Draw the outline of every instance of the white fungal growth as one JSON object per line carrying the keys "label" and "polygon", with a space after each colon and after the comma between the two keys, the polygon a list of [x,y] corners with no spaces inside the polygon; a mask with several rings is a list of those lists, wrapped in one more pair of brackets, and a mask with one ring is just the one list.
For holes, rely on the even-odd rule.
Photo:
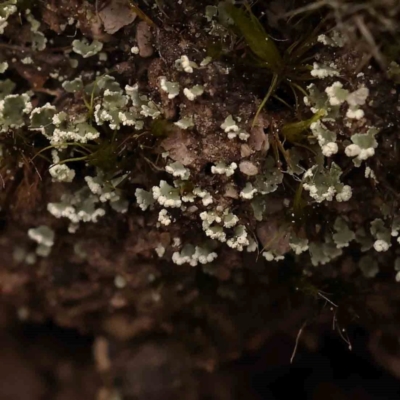
{"label": "white fungal growth", "polygon": [[249,244],[246,249],[247,252],[255,252],[257,250],[258,246],[258,244],[253,238],[249,237],[248,236]]}
{"label": "white fungal growth", "polygon": [[327,187],[325,191],[321,193],[318,189],[318,187],[314,184],[303,183],[303,188],[310,193],[309,194],[309,195],[318,202],[328,201],[332,201],[336,193],[336,190],[334,186],[331,186]]}
{"label": "white fungal growth", "polygon": [[150,101],[146,104],[142,104],[140,114],[146,117],[150,117],[153,119],[154,119],[158,118],[161,114],[161,113],[157,106],[153,101]]}
{"label": "white fungal growth", "polygon": [[329,66],[321,65],[315,62],[314,61],[312,72],[311,70],[311,75],[316,78],[323,79],[329,77],[338,76],[341,74],[335,69],[335,65],[333,63]]}
{"label": "white fungal growth", "polygon": [[80,54],[83,58],[87,58],[93,56],[101,51],[103,47],[103,43],[97,40],[93,40],[90,44],[89,41],[85,38],[84,37],[81,41],[77,39],[72,42],[72,49],[75,53]]}
{"label": "white fungal growth", "polygon": [[379,239],[375,241],[373,245],[374,249],[378,252],[384,252],[388,250],[391,244],[383,240]]}
{"label": "white fungal growth", "polygon": [[227,177],[232,176],[237,168],[237,164],[234,162],[232,162],[228,167],[227,164],[224,162],[220,162],[216,164],[217,165],[211,167],[211,172],[214,174],[224,175],[224,173]]}
{"label": "white fungal growth", "polygon": [[205,264],[213,262],[217,257],[217,253],[211,250],[206,247],[194,246],[190,244],[186,244],[180,252],[174,252],[172,256],[172,260],[175,264],[179,265],[188,264],[192,266],[196,266],[200,263],[201,264]]}
{"label": "white fungal growth", "polygon": [[331,32],[329,36],[324,34],[319,35],[317,38],[318,42],[319,42],[327,46],[336,47],[343,47],[345,43],[344,40],[343,36],[341,35],[339,31],[335,30],[331,31]]}
{"label": "white fungal growth", "polygon": [[54,239],[55,235],[54,231],[50,228],[44,225],[42,225],[36,228],[32,228],[28,230],[28,236],[33,240],[40,245],[42,245],[48,247],[52,247],[54,244]]}
{"label": "white fungal growth", "polygon": [[337,81],[337,82],[333,83],[333,85],[326,88],[325,91],[328,96],[329,102],[332,106],[336,106],[340,105],[345,102],[349,94],[349,90],[343,89],[343,86],[341,82]]}
{"label": "white fungal growth", "polygon": [[226,242],[226,234],[221,226],[211,226],[206,229],[205,230],[205,234],[212,239],[217,240],[222,242]]}
{"label": "white fungal growth", "polygon": [[139,54],[139,47],[137,46],[133,46],[131,49],[131,53],[136,55]]}
{"label": "white fungal growth", "polygon": [[194,126],[193,117],[194,116],[190,115],[183,118],[174,123],[174,124],[180,128],[185,130],[190,128]]}
{"label": "white fungal growth", "polygon": [[33,62],[33,61],[31,57],[26,57],[22,59],[21,58],[21,62],[26,65],[34,63]]}
{"label": "white fungal growth", "polygon": [[361,149],[358,145],[354,144],[349,144],[345,149],[345,154],[349,157],[354,157],[359,155],[361,151]]}
{"label": "white fungal growth", "polygon": [[171,174],[175,177],[177,177],[183,180],[188,180],[190,176],[190,170],[185,167],[184,165],[179,162],[175,162],[171,164],[170,164],[165,167],[166,171]]}
{"label": "white fungal growth", "polygon": [[142,103],[139,92],[139,86],[136,82],[136,84],[132,86],[126,85],[125,88],[126,95],[131,99],[133,105],[136,107],[140,106]]}
{"label": "white fungal growth", "polygon": [[276,255],[275,255],[270,251],[264,251],[262,254],[264,258],[268,261],[279,261],[284,259],[284,256]]}
{"label": "white fungal growth", "polygon": [[353,107],[355,107],[360,106],[365,104],[369,94],[369,89],[365,87],[361,87],[348,95],[346,100],[349,105]]}
{"label": "white fungal growth", "polygon": [[365,178],[369,178],[375,180],[377,183],[377,179],[376,176],[374,172],[371,168],[367,166],[365,170]]}
{"label": "white fungal growth", "polygon": [[165,207],[178,208],[182,206],[182,201],[180,198],[178,189],[171,187],[166,181],[162,180],[160,182],[160,186],[155,186],[152,188],[153,198],[161,205]]}
{"label": "white fungal growth", "polygon": [[75,171],[71,169],[65,164],[58,164],[54,165],[49,168],[49,172],[52,177],[52,181],[55,182],[72,182],[75,176]]}
{"label": "white fungal growth", "polygon": [[180,86],[178,82],[171,82],[167,81],[166,77],[162,76],[161,78],[160,76],[160,86],[163,91],[167,93],[168,93],[168,99],[172,99],[179,95],[180,90]]}
{"label": "white fungal growth", "polygon": [[[241,131],[238,135],[239,139],[243,141],[247,141],[249,139],[250,135],[250,134],[244,131]],[[228,133],[228,137],[229,139],[229,135]]]}
{"label": "white fungal growth", "polygon": [[188,73],[193,73],[194,69],[199,67],[197,65],[197,64],[189,60],[189,59],[186,55],[182,55],[180,58],[175,61],[175,65],[178,70],[182,70]]}
{"label": "white fungal growth", "polygon": [[100,135],[98,131],[86,122],[83,122],[70,129],[65,130],[58,128],[55,129],[50,139],[51,145],[56,145],[61,144],[67,141],[82,143],[86,143],[93,140],[97,139]]}
{"label": "white fungal growth", "polygon": [[321,147],[322,151],[322,154],[327,157],[330,157],[338,152],[338,147],[337,143],[333,142],[329,142]]}
{"label": "white fungal growth", "polygon": [[200,197],[204,206],[207,206],[213,203],[213,199],[210,193],[206,190],[200,189],[202,188],[196,187],[198,188],[194,188],[193,193],[196,196]]}
{"label": "white fungal growth", "polygon": [[165,254],[165,250],[166,250],[164,246],[163,245],[159,243],[155,249],[155,251],[160,258]]}
{"label": "white fungal growth", "polygon": [[228,137],[229,139],[233,139],[237,137],[238,136],[241,140],[245,141],[251,136],[246,132],[242,131],[241,132],[239,127],[236,123],[232,116],[233,115],[229,115],[220,126],[227,134],[228,132]]}
{"label": "white fungal growth", "polygon": [[16,4],[16,1],[9,1],[7,5],[7,2],[6,4],[1,6],[0,23],[0,34],[4,34],[4,29],[6,28],[8,24],[7,20],[9,16],[17,12],[17,7],[12,4]]}
{"label": "white fungal growth", "polygon": [[221,128],[227,133],[232,132],[238,132],[239,130],[239,128],[233,118],[232,115],[230,115],[223,121],[225,122],[221,124]]}
{"label": "white fungal growth", "polygon": [[151,193],[143,189],[139,188],[135,190],[135,194],[139,207],[144,211],[146,210],[154,204],[154,199]]}
{"label": "white fungal growth", "polygon": [[253,185],[249,182],[247,182],[245,187],[240,193],[240,197],[247,200],[253,199],[254,195],[257,193],[257,189],[253,187]]}
{"label": "white fungal growth", "polygon": [[99,201],[103,202],[103,203],[108,201],[112,202],[116,202],[120,200],[120,197],[117,192],[115,188],[121,181],[119,177],[117,180],[112,180],[111,182],[105,181],[103,176],[100,174],[94,177],[88,176],[84,178],[89,188],[92,193],[98,196]]}
{"label": "white fungal growth", "polygon": [[370,232],[376,240],[373,245],[374,249],[379,252],[384,252],[388,250],[391,245],[391,239],[392,235],[393,227],[390,229],[386,227],[385,222],[381,219],[376,219],[371,222]]}
{"label": "white fungal growth", "polygon": [[97,222],[98,218],[105,215],[105,210],[102,208],[96,208],[95,205],[99,201],[97,197],[93,195],[85,196],[85,200],[76,194],[72,200],[72,204],[65,201],[58,203],[48,203],[47,209],[54,217],[59,218],[68,218],[72,223],[77,224],[82,221],[83,222]]}
{"label": "white fungal growth", "polygon": [[193,72],[193,68],[189,59],[187,56],[183,55],[181,58],[181,63],[182,67],[185,72],[191,73]]}
{"label": "white fungal growth", "polygon": [[294,251],[296,255],[300,255],[301,254],[309,249],[308,239],[303,239],[295,237],[291,237],[289,244],[290,248]]}
{"label": "white fungal growth", "polygon": [[9,64],[5,61],[6,62],[0,62],[0,73],[4,73],[8,68]]}
{"label": "white fungal growth", "polygon": [[183,194],[181,199],[182,199],[183,202],[188,203],[193,203],[195,200],[195,196],[194,194],[189,192],[190,193]]}
{"label": "white fungal growth", "polygon": [[226,242],[228,246],[239,251],[243,251],[244,247],[250,246],[250,242],[248,238],[248,234],[244,226],[243,225],[239,225],[235,228],[234,232],[234,236],[231,238]]}
{"label": "white fungal growth", "polygon": [[348,185],[344,185],[341,191],[342,192],[337,193],[336,196],[336,201],[341,202],[345,202],[349,200],[352,196],[352,188]]}
{"label": "white fungal growth", "polygon": [[190,101],[194,101],[197,97],[201,96],[204,92],[204,87],[200,85],[196,85],[191,88],[184,88],[183,92],[184,94]]}
{"label": "white fungal growth", "polygon": [[205,230],[211,226],[214,222],[218,224],[222,222],[222,218],[216,213],[213,211],[203,211],[199,216],[203,222],[202,225],[204,230]]}
{"label": "white fungal growth", "polygon": [[371,157],[375,154],[375,149],[374,147],[370,147],[363,149],[358,145],[356,144],[349,144],[344,150],[345,153],[347,157],[356,157],[355,162],[356,166],[360,166],[361,162],[362,161],[366,160]]}
{"label": "white fungal growth", "polygon": [[223,216],[223,224],[225,228],[231,228],[237,225],[239,218],[234,214],[229,212]]}
{"label": "white fungal growth", "polygon": [[346,113],[346,117],[350,119],[354,119],[359,120],[363,118],[365,114],[363,110],[355,107],[349,107],[348,111]]}
{"label": "white fungal growth", "polygon": [[335,133],[327,129],[325,125],[319,120],[311,124],[310,128],[315,138],[317,139],[322,151],[323,155],[327,157],[330,157],[338,152],[338,146],[336,143],[336,139],[337,137]]}
{"label": "white fungal growth", "polygon": [[166,209],[162,209],[159,213],[158,217],[158,221],[163,225],[167,226],[171,224],[172,220],[167,210]]}

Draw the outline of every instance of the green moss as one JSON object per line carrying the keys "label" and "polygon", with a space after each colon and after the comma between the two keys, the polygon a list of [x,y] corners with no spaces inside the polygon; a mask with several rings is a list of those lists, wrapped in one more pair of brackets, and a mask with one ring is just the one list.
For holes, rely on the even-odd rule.
{"label": "green moss", "polygon": [[[270,74],[270,83],[265,96],[260,106],[254,119],[253,126],[257,119],[258,115],[267,102],[275,93],[280,86],[284,84],[290,88],[294,95],[297,107],[297,92],[304,95],[305,91],[302,85],[303,82],[311,79],[309,72],[311,68],[307,63],[309,51],[314,48],[317,43],[317,35],[320,25],[310,32],[303,33],[304,24],[299,25],[296,39],[284,50],[280,51],[272,38],[267,32],[256,16],[252,13],[251,9],[247,4],[241,9],[230,4],[226,4],[225,8],[228,14],[232,19],[234,23],[233,31],[244,38],[253,55],[253,67],[266,69]],[[316,23],[313,21],[308,25],[312,26]],[[282,98],[277,99],[287,104]]]}

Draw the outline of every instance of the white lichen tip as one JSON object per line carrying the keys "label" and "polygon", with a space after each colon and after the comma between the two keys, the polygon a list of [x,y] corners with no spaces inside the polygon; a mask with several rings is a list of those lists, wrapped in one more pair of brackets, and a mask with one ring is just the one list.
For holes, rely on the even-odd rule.
{"label": "white lichen tip", "polygon": [[201,96],[204,92],[204,87],[200,85],[196,85],[191,88],[184,88],[183,92],[184,94],[190,101],[194,101],[197,97]]}
{"label": "white lichen tip", "polygon": [[171,224],[172,220],[167,210],[166,209],[162,209],[159,213],[158,217],[158,221],[163,225],[167,226]]}
{"label": "white lichen tip", "polygon": [[75,176],[75,171],[71,169],[65,164],[57,164],[55,165],[54,165],[49,168],[49,172],[52,177],[53,182],[72,182]]}
{"label": "white lichen tip", "polygon": [[383,240],[379,239],[375,241],[373,246],[376,251],[379,252],[384,252],[388,250],[391,244]]}
{"label": "white lichen tip", "polygon": [[338,147],[337,143],[333,142],[329,142],[321,147],[322,150],[322,154],[326,157],[330,157],[338,152]]}
{"label": "white lichen tip", "polygon": [[226,234],[223,229],[223,227],[216,225],[218,226],[211,226],[206,229],[205,230],[205,234],[212,239],[217,240],[221,242],[226,242]]}
{"label": "white lichen tip", "polygon": [[205,230],[211,226],[214,222],[218,224],[222,222],[222,218],[216,212],[212,211],[204,211],[199,214],[199,215],[202,221],[203,221],[202,225],[204,230]]}
{"label": "white lichen tip", "polygon": [[133,46],[130,51],[131,51],[131,53],[136,55],[139,54],[139,47],[137,46]]}
{"label": "white lichen tip", "polygon": [[190,244],[186,244],[180,252],[174,252],[172,256],[172,260],[175,264],[179,265],[188,264],[192,266],[196,266],[200,263],[201,264],[205,264],[213,262],[217,257],[217,253],[205,247],[198,246],[194,246]]}
{"label": "white lichen tip", "polygon": [[154,204],[154,199],[151,193],[143,189],[139,188],[137,188],[135,192],[135,194],[139,207],[144,211],[146,210]]}
{"label": "white lichen tip", "polygon": [[248,238],[248,234],[244,226],[242,225],[238,225],[234,230],[234,236],[231,238],[226,242],[228,246],[239,251],[243,251],[244,247],[250,246],[250,242]]}
{"label": "white lichen tip", "polygon": [[180,90],[180,86],[178,82],[171,82],[167,81],[166,77],[162,76],[161,78],[160,76],[160,86],[163,91],[167,93],[168,93],[168,99],[172,99],[179,95]]}
{"label": "white lichen tip", "polygon": [[102,50],[104,44],[97,40],[93,40],[90,44],[86,38],[84,38],[81,40],[76,39],[72,42],[73,50],[75,53],[80,54],[83,58],[87,58],[92,56],[98,53]]}
{"label": "white lichen tip", "polygon": [[183,118],[174,123],[174,125],[178,126],[180,128],[185,130],[190,128],[194,127],[194,125],[193,116],[191,115],[189,116],[183,117]]}
{"label": "white lichen tip", "polygon": [[177,161],[177,162],[170,164],[165,167],[166,172],[170,173],[171,174],[175,177],[177,177],[181,179],[182,180],[188,180],[190,176],[190,170],[185,167],[184,165]]}
{"label": "white lichen tip", "polygon": [[326,88],[325,91],[328,96],[330,105],[335,106],[341,105],[341,104],[345,102],[349,94],[349,90],[343,89],[343,86],[341,82],[337,81],[337,82],[333,83],[333,85]]}
{"label": "white lichen tip", "polygon": [[371,168],[367,166],[365,169],[365,178],[369,178],[375,180],[376,183],[377,181],[377,180],[376,176],[374,172]]}
{"label": "white lichen tip", "polygon": [[182,70],[188,73],[193,73],[194,69],[199,67],[197,65],[197,64],[189,60],[189,59],[186,55],[182,55],[180,58],[175,61],[175,65],[178,70]]}
{"label": "white lichen tip", "polygon": [[220,126],[228,135],[228,139],[233,139],[237,137],[239,137],[240,140],[247,141],[250,136],[250,134],[244,131],[241,131],[239,127],[236,123],[232,115],[229,115]]}
{"label": "white lichen tip", "polygon": [[247,200],[253,199],[254,195],[257,193],[257,189],[253,187],[253,185],[249,182],[247,182],[246,185],[240,193],[240,197]]}
{"label": "white lichen tip", "polygon": [[28,236],[33,240],[40,245],[42,245],[48,247],[52,247],[54,244],[55,233],[52,229],[44,225],[42,225],[36,228],[32,228],[28,230]]}
{"label": "white lichen tip", "polygon": [[296,237],[292,237],[289,243],[290,248],[293,250],[296,255],[300,255],[301,254],[309,249],[308,239],[301,239]]}
{"label": "white lichen tip", "polygon": [[358,145],[354,144],[349,144],[345,149],[345,154],[349,157],[355,157],[359,155],[361,151],[361,149]]}
{"label": "white lichen tip", "polygon": [[363,118],[365,114],[363,110],[356,107],[349,107],[348,111],[346,113],[346,117],[350,119],[354,119],[359,120]]}
{"label": "white lichen tip", "polygon": [[229,133],[234,134],[232,138],[237,136],[238,130],[239,132],[239,127],[234,120],[231,114],[229,116],[225,118],[224,122],[222,123],[220,127],[226,132],[224,133],[228,133],[228,138],[231,138],[229,135]]}
{"label": "white lichen tip", "polygon": [[264,258],[268,261],[279,261],[284,259],[284,256],[275,255],[270,251],[264,251],[262,254]]}
{"label": "white lichen tip", "polygon": [[341,191],[342,192],[337,193],[336,196],[336,201],[340,202],[344,202],[349,201],[352,196],[352,188],[348,185],[344,185]]}
{"label": "white lichen tip", "polygon": [[150,117],[153,119],[154,119],[158,118],[161,114],[161,113],[157,106],[153,101],[150,101],[146,104],[142,104],[140,114],[146,117]]}
{"label": "white lichen tip", "polygon": [[160,258],[165,254],[165,250],[166,250],[164,246],[163,245],[159,243],[155,248],[155,251]]}
{"label": "white lichen tip", "polygon": [[6,62],[0,62],[0,73],[4,73],[8,68],[9,64],[5,61]]}
{"label": "white lichen tip", "polygon": [[322,79],[329,77],[338,76],[340,75],[339,71],[336,70],[334,64],[331,64],[331,66],[320,65],[319,63],[314,62],[313,67],[312,71],[311,69],[311,74],[312,76],[317,78]]}
{"label": "white lichen tip", "polygon": [[346,100],[348,104],[352,107],[355,107],[360,106],[365,104],[367,99],[369,95],[369,89],[365,87],[361,87],[348,95]]}
{"label": "white lichen tip", "polygon": [[237,168],[238,167],[236,163],[234,162],[232,162],[228,167],[227,164],[224,162],[220,162],[213,166],[211,168],[211,172],[214,174],[224,175],[224,174],[228,177],[232,176]]}
{"label": "white lichen tip", "polygon": [[[244,131],[241,131],[238,135],[239,139],[243,141],[247,141],[249,139],[250,135],[250,134]],[[230,136],[228,133],[228,138],[230,138]]]}
{"label": "white lichen tip", "polygon": [[179,190],[172,187],[166,181],[160,180],[160,186],[155,186],[152,188],[153,198],[161,205],[165,207],[177,208],[181,207],[182,203],[179,194]]}
{"label": "white lichen tip", "polygon": [[327,46],[336,47],[343,47],[345,43],[343,37],[338,30],[332,30],[329,36],[324,34],[322,34],[317,37],[317,41]]}
{"label": "white lichen tip", "polygon": [[213,199],[210,193],[206,190],[201,189],[200,187],[197,187],[193,189],[193,194],[198,197],[200,197],[204,206],[207,206],[213,203]]}
{"label": "white lichen tip", "polygon": [[236,226],[239,221],[239,219],[235,214],[227,212],[223,217],[223,224],[225,228],[231,228],[235,226]]}
{"label": "white lichen tip", "polygon": [[336,191],[335,187],[331,186],[327,187],[322,193],[315,184],[309,183],[304,183],[303,186],[304,189],[309,192],[310,197],[311,197],[319,203],[325,201],[332,201],[336,193]]}
{"label": "white lichen tip", "polygon": [[72,182],[75,176],[75,171],[71,169],[65,164],[57,164],[61,161],[56,150],[53,150],[52,153],[53,163],[55,163],[55,165],[50,166],[49,171],[49,172],[52,177],[53,182]]}
{"label": "white lichen tip", "polygon": [[372,147],[365,149],[361,149],[358,145],[354,144],[351,144],[345,148],[345,153],[348,157],[352,157],[356,156],[359,160],[365,160],[371,157],[375,154],[375,149]]}

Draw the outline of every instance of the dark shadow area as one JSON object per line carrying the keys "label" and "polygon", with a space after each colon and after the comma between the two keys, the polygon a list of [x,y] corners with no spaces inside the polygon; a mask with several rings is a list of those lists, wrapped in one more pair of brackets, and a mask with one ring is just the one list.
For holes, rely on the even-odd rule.
{"label": "dark shadow area", "polygon": [[[375,363],[367,349],[368,334],[360,328],[352,328],[349,333],[353,350],[349,351],[347,344],[339,337],[333,333],[329,333],[323,336],[319,350],[315,352],[310,352],[300,346],[292,365],[287,364],[293,348],[293,341],[286,337],[276,338],[258,354],[240,361],[241,365],[249,371],[249,378],[255,391],[264,399],[286,400],[290,398],[319,400],[326,399],[392,400],[400,398],[400,382],[390,374]],[[275,359],[275,364],[271,364],[270,359]]]}
{"label": "dark shadow area", "polygon": [[[199,382],[199,399],[242,399],[244,395],[247,400],[285,400],[290,398],[317,400],[396,400],[400,398],[400,382],[385,370],[377,365],[368,351],[368,334],[357,326],[348,331],[353,350],[348,350],[347,344],[338,336],[330,332],[323,334],[318,351],[312,352],[299,345],[293,364],[289,364],[294,345],[293,339],[282,334],[272,337],[261,350],[223,367],[221,371],[211,374],[193,374]],[[0,400],[36,400],[59,399],[66,400],[95,399],[102,384],[96,372],[92,354],[93,338],[81,335],[76,330],[62,329],[50,324],[20,326],[11,333],[1,332],[0,337],[3,350],[0,355],[0,370],[3,379],[0,385]]]}

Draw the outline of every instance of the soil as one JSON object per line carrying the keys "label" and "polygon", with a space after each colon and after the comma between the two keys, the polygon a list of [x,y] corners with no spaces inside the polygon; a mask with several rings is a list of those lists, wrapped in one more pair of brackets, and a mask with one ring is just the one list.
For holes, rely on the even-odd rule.
{"label": "soil", "polygon": [[[48,173],[49,161],[34,155],[48,144],[41,136],[24,132],[23,140],[14,132],[0,133],[0,141],[9,150],[0,171],[3,185],[0,195],[0,312],[2,346],[0,400],[73,400],[241,399],[282,398],[282,387],[295,381],[296,368],[315,368],[303,398],[367,399],[382,398],[365,390],[366,380],[355,380],[351,390],[332,376],[315,377],[316,364],[330,362],[334,354],[324,352],[322,342],[333,323],[342,346],[348,346],[360,332],[367,332],[363,345],[380,365],[399,377],[398,345],[392,341],[398,336],[398,286],[392,275],[396,250],[380,259],[381,272],[376,280],[366,281],[355,268],[362,254],[355,246],[347,248],[343,256],[307,280],[301,270],[311,267],[308,259],[288,257],[283,264],[269,263],[253,254],[222,248],[215,263],[197,268],[171,263],[173,238],[179,237],[200,244],[204,234],[190,207],[185,212],[172,211],[171,216],[180,222],[167,227],[157,226],[157,211],[143,213],[136,204],[135,189],[156,186],[165,176],[162,153],[168,152],[171,159],[191,168],[193,186],[200,185],[213,193],[216,205],[233,210],[264,247],[273,238],[276,252],[287,253],[291,228],[275,239],[292,217],[283,204],[295,196],[295,184],[289,180],[269,197],[266,222],[255,221],[251,206],[238,202],[238,194],[250,175],[264,167],[265,158],[278,147],[277,131],[286,123],[306,114],[304,106],[294,112],[274,98],[252,126],[252,120],[268,88],[268,77],[262,69],[249,65],[244,42],[208,34],[204,10],[213,1],[197,0],[138,1],[135,18],[127,2],[68,0],[37,2],[23,1],[41,23],[49,44],[43,52],[32,52],[29,24],[21,24],[17,14],[10,17],[5,36],[0,38],[0,60],[10,63],[6,77],[16,82],[19,92],[33,90],[33,107],[50,103],[74,116],[84,109],[81,93],[65,93],[60,82],[81,76],[88,83],[107,70],[123,87],[138,82],[142,92],[159,102],[164,119],[148,126],[138,136],[128,127],[122,128],[110,159],[106,149],[96,160],[106,172],[129,175],[122,189],[130,204],[127,214],[108,213],[95,224],[83,224],[75,234],[68,233],[68,222],[50,216],[46,206],[72,188],[77,190],[88,172],[94,172],[97,164],[75,163],[76,179],[73,183],[53,183]],[[296,231],[318,239],[337,215],[345,216],[358,228],[369,218],[379,215],[383,204],[397,211],[400,185],[397,172],[399,157],[397,144],[400,115],[398,91],[382,69],[381,63],[359,46],[343,49],[322,48],[315,57],[320,63],[334,59],[353,90],[367,82],[374,102],[364,110],[369,122],[383,131],[372,166],[378,181],[364,181],[363,173],[342,157],[343,174],[354,189],[352,201],[325,206],[311,205]],[[55,231],[57,239],[49,257],[39,259],[32,265],[15,259],[16,246],[35,252],[36,244],[26,235],[30,227],[48,225]],[[69,63],[72,37],[102,41],[107,58],[80,58],[76,69]],[[172,99],[159,87],[160,75],[186,88],[202,84],[208,93],[194,102],[183,96]],[[281,39],[281,47],[296,34],[296,27],[284,28],[273,16],[280,2],[259,2],[254,6],[258,16],[265,6],[273,30]],[[248,142],[227,140],[219,125],[230,113],[243,123],[250,135]],[[174,66],[183,53],[199,65],[210,52],[216,59],[207,69],[196,69],[193,74],[182,74]],[[242,173],[233,179],[211,173],[211,166],[221,160],[239,165]],[[194,114],[195,134],[172,123]],[[347,127],[344,122],[340,128],[345,139],[363,126]],[[298,341],[299,364],[290,370],[290,359]],[[295,103],[289,89],[281,87],[276,94]],[[314,3],[305,1],[286,2],[288,10]],[[332,11],[324,9],[310,20],[317,23]],[[154,250],[158,243],[167,249],[161,260]],[[280,370],[287,378],[267,379],[268,373],[279,375]],[[381,384],[398,385],[388,375]],[[77,244],[86,253],[81,257],[74,249]],[[218,54],[220,41],[229,52]],[[365,19],[366,26],[373,30],[374,20]],[[304,364],[313,353],[317,359]],[[374,377],[381,372],[371,366]],[[303,163],[312,166],[308,155]],[[194,207],[205,209],[199,200]],[[21,61],[31,56],[32,64]],[[140,54],[130,52],[137,45]],[[71,17],[80,24],[69,24]],[[363,69],[363,78],[356,76]]]}

